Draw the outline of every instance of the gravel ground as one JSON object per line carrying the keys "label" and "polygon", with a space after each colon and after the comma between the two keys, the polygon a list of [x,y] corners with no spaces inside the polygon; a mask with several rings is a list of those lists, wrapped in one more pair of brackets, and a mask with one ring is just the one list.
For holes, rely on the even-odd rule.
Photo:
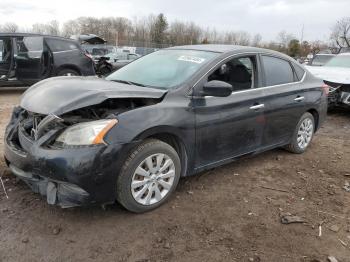
{"label": "gravel ground", "polygon": [[[344,190],[344,184],[350,180],[350,112],[338,111],[330,113],[326,123],[316,135],[308,151],[302,155],[291,154],[281,149],[274,150],[187,178],[182,179],[174,196],[169,202],[153,212],[137,215],[127,212],[117,204],[104,210],[98,207],[65,209],[50,206],[39,196],[33,193],[21,182],[17,182],[0,158],[0,174],[4,173],[3,179],[9,195],[8,200],[0,187],[0,261],[261,261],[327,261],[327,257],[331,255],[344,262],[350,261],[350,193]],[[0,151],[3,152],[3,134],[13,106],[19,103],[20,96],[24,89],[0,90]],[[289,213],[299,216],[305,223],[281,224],[281,216]],[[323,235],[319,238],[319,224]]]}

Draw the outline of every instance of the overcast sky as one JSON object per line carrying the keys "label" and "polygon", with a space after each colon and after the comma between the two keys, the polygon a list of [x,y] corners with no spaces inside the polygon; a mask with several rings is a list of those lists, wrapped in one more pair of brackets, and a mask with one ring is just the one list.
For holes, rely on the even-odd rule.
{"label": "overcast sky", "polygon": [[260,33],[265,41],[274,40],[278,32],[285,30],[300,38],[302,26],[304,23],[304,39],[309,40],[319,39],[324,40],[328,39],[332,25],[339,19],[350,15],[350,0],[239,0],[172,0],[57,0],[53,1],[45,0],[1,0],[0,17],[0,24],[8,22],[15,22],[22,28],[30,28],[33,23],[50,21],[54,19],[62,22],[82,16],[93,16],[97,17],[108,16],[120,16],[130,18],[144,16],[151,14],[164,13],[170,22],[177,19],[183,21],[193,21],[203,27],[211,27],[221,31],[230,30],[244,30],[251,34]]}

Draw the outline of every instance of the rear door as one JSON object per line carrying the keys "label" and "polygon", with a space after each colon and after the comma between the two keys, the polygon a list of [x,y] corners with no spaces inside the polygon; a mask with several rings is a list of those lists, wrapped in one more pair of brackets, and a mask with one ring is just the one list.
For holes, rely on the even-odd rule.
{"label": "rear door", "polygon": [[272,147],[289,142],[292,136],[296,126],[301,116],[305,112],[306,90],[302,88],[301,80],[305,73],[300,67],[297,73],[291,62],[283,58],[269,55],[261,55],[261,62],[264,74],[264,87],[261,88],[264,94],[265,116],[266,124],[262,141],[262,147]]}
{"label": "rear door", "polygon": [[195,91],[198,95],[202,87],[207,81],[216,80],[227,82],[233,86],[233,93],[227,97],[198,97],[193,100],[196,117],[196,165],[198,169],[204,168],[211,165],[219,164],[234,157],[246,154],[254,151],[260,147],[264,126],[264,114],[263,93],[262,89],[256,88],[259,84],[259,71],[257,67],[257,58],[254,54],[247,56],[242,56],[226,60],[210,73],[195,87]]}
{"label": "rear door", "polygon": [[22,80],[36,80],[41,79],[43,68],[43,56],[44,44],[43,37],[39,36],[27,36],[29,37],[17,38],[16,43],[17,48],[15,56],[16,66],[16,75],[17,79]]}
{"label": "rear door", "polygon": [[0,37],[0,80],[2,79],[6,80],[9,75],[10,72],[13,67],[13,41],[11,37]]}

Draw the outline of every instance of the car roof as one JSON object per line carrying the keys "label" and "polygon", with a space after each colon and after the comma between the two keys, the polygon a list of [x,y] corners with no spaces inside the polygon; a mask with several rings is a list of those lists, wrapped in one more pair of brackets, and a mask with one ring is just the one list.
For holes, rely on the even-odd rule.
{"label": "car roof", "polygon": [[201,45],[194,45],[176,46],[167,48],[167,49],[180,50],[178,49],[185,50],[193,50],[204,51],[222,53],[238,53],[247,52],[262,53],[266,53],[279,56],[282,57],[290,59],[288,60],[292,60],[294,59],[282,53],[268,49],[254,47],[246,46],[235,45],[213,44],[203,44]]}
{"label": "car roof", "polygon": [[336,54],[324,54],[320,53],[322,54],[315,54],[315,56],[336,56]]}
{"label": "car roof", "polygon": [[75,41],[76,43],[76,40],[59,36],[47,35],[43,34],[31,33],[0,33],[0,37],[3,36],[9,37],[24,36],[22,37],[28,36],[26,37],[33,36],[37,36],[49,38],[55,38],[65,40],[71,41]]}

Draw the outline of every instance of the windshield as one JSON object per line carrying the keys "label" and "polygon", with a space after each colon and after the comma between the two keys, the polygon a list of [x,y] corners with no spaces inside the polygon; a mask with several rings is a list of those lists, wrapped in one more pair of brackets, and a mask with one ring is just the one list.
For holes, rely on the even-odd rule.
{"label": "windshield", "polygon": [[170,89],[183,83],[188,79],[205,64],[218,55],[218,53],[202,51],[188,50],[171,50],[161,50],[138,59],[124,67],[113,73],[106,78],[107,80],[134,83],[141,85],[166,89]]}
{"label": "windshield", "polygon": [[340,55],[333,58],[327,63],[326,62],[325,66],[332,67],[343,67],[350,68],[350,55]]}
{"label": "windshield", "polygon": [[335,56],[329,55],[316,55],[313,59],[311,64],[315,66],[321,66],[328,62],[328,61],[334,57]]}

